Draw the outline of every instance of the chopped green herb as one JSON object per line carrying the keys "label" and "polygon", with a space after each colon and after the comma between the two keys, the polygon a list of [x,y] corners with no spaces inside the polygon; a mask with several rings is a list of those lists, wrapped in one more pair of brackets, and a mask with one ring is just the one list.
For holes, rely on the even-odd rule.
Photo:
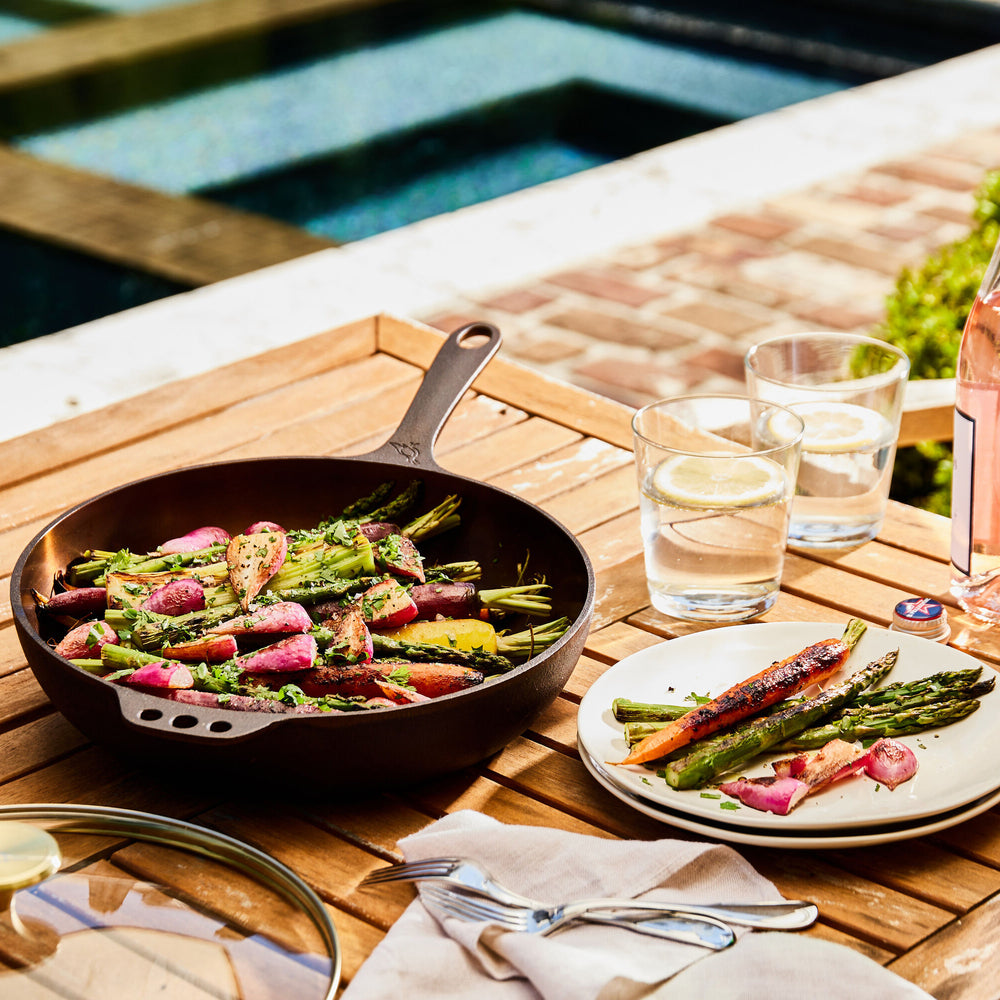
{"label": "chopped green herb", "polygon": [[392,683],[404,686],[409,686],[411,671],[404,665],[399,665],[388,675],[387,679]]}

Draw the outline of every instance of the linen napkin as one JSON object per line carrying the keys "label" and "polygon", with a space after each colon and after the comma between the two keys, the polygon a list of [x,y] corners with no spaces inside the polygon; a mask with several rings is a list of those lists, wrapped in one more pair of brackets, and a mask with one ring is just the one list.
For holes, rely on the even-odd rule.
{"label": "linen napkin", "polygon": [[[736,928],[738,944],[721,953],[603,925],[579,923],[548,937],[506,932],[485,923],[464,922],[426,909],[419,899],[410,905],[359,971],[344,994],[344,1000],[368,1000],[403,995],[411,999],[463,997],[485,1000],[634,1000],[653,995],[674,1000],[672,977],[677,976],[677,1000],[698,997],[812,997],[803,991],[800,975],[815,979],[822,991],[815,996],[915,1000],[928,996],[866,958],[840,946],[814,941],[799,935]],[[464,811],[449,815],[398,844],[406,860],[453,856],[469,857],[483,863],[498,881],[523,894],[553,903],[589,896],[620,896],[695,902],[780,900],[782,895],[735,851],[723,845],[675,840],[640,842],[598,838],[553,829],[502,824],[480,813]],[[739,961],[745,953],[754,973],[753,993],[736,993],[701,984],[694,972],[703,968],[709,978],[718,959],[728,957],[722,981],[746,983]],[[845,963],[857,971],[851,993],[831,993],[831,980],[837,980]],[[824,946],[822,958],[837,975],[821,976],[804,945]],[[775,948],[758,948],[757,938],[775,942]],[[794,963],[799,976],[789,973],[789,963]],[[773,964],[777,974],[764,976]]]}

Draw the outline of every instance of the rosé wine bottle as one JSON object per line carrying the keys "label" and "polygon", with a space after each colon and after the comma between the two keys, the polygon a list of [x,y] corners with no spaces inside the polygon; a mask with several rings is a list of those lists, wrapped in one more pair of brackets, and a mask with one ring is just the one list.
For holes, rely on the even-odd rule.
{"label": "ros\u00e9 wine bottle", "polygon": [[954,418],[954,448],[951,552],[952,574],[951,592],[961,606],[973,616],[992,622],[1000,622],[1000,308],[1000,246],[999,242],[965,326],[958,355],[956,408]]}

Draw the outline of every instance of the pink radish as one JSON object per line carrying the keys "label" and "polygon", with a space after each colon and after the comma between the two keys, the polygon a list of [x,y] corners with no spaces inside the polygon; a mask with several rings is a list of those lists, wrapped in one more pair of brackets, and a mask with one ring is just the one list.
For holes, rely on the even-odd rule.
{"label": "pink radish", "polygon": [[104,620],[94,622],[84,622],[70,630],[55,647],[55,653],[68,659],[78,659],[99,658],[101,647],[107,644],[118,644],[118,636],[114,629]]}
{"label": "pink radish", "polygon": [[174,616],[205,609],[204,589],[201,583],[193,579],[175,579],[154,591],[139,605],[142,609],[169,616]]}
{"label": "pink radish", "polygon": [[194,679],[189,669],[183,664],[168,663],[164,661],[159,661],[144,664],[129,675],[120,678],[119,682],[134,686],[171,689],[194,687]]}
{"label": "pink radish", "polygon": [[417,606],[403,587],[394,580],[385,580],[367,589],[360,597],[361,609],[365,621],[372,629],[382,629],[399,627],[413,620],[418,612]]}
{"label": "pink radish", "polygon": [[162,554],[173,554],[198,551],[208,548],[214,545],[227,543],[230,539],[230,534],[224,528],[213,526],[205,526],[193,530],[182,536],[165,541],[158,548],[158,552]]}
{"label": "pink radish", "polygon": [[314,625],[309,615],[301,605],[293,602],[279,602],[248,613],[228,619],[208,629],[208,633],[235,635],[259,635],[308,632]]}
{"label": "pink radish", "polygon": [[191,690],[171,690],[167,696],[170,700],[203,708],[218,708],[241,712],[259,712],[273,714],[319,714],[322,710],[317,706],[309,704],[290,705],[273,699],[259,698],[243,695],[219,695],[211,692]]}
{"label": "pink radish", "polygon": [[423,583],[425,578],[422,563],[422,558],[415,544],[405,535],[398,533],[388,535],[372,543],[377,565],[383,570],[396,575]]}
{"label": "pink radish", "polygon": [[287,534],[287,530],[275,522],[266,520],[257,521],[245,528],[242,534],[246,535],[250,535],[258,533],[271,532],[283,534]]}
{"label": "pink radish", "polygon": [[245,671],[251,673],[289,673],[311,669],[316,661],[318,650],[316,641],[311,635],[294,635],[270,645],[236,658],[236,664]]}

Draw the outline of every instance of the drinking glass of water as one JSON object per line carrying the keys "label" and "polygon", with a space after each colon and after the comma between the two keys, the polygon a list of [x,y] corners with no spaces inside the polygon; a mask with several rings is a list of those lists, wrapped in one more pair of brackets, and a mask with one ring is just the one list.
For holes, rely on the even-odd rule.
{"label": "drinking glass of water", "polygon": [[645,406],[636,413],[632,423],[646,573],[651,602],[658,611],[678,619],[708,622],[733,622],[760,615],[773,605],[779,590],[804,423],[794,412],[775,404],[741,396],[705,394],[666,399]]}
{"label": "drinking glass of water", "polygon": [[887,503],[909,362],[904,353],[888,343],[860,336],[819,331],[773,338],[750,348],[744,359],[748,392],[787,407],[801,417],[805,424],[800,469],[789,529],[790,544],[801,547],[838,549],[856,546],[875,537],[881,527]]}

